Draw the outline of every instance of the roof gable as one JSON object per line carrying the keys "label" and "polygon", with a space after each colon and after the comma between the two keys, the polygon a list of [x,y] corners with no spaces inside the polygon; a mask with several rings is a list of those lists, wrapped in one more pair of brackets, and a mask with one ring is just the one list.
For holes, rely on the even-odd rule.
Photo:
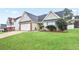
{"label": "roof gable", "polygon": [[50,11],[43,20],[47,20],[54,19],[59,19],[60,18],[57,14],[53,13]]}
{"label": "roof gable", "polygon": [[28,21],[32,20],[31,19],[26,12],[24,12],[21,18],[20,22]]}
{"label": "roof gable", "polygon": [[30,13],[26,12],[25,11],[22,17],[21,22],[24,21],[28,21],[33,20],[31,21],[37,22],[38,21],[38,17]]}

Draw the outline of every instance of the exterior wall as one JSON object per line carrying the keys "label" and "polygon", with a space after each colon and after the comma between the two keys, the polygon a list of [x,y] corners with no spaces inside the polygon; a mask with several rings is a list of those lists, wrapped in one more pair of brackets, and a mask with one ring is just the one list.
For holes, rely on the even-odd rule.
{"label": "exterior wall", "polygon": [[17,19],[15,23],[14,21],[15,30],[18,31],[19,29],[19,22],[21,18],[18,19],[18,21]]}
{"label": "exterior wall", "polygon": [[67,29],[74,29],[74,24],[70,24],[72,25],[67,25]]}
{"label": "exterior wall", "polygon": [[46,27],[47,26],[47,22],[43,22],[44,27]]}
{"label": "exterior wall", "polygon": [[38,29],[38,24],[36,23],[32,23],[32,30],[35,31],[33,30],[38,30],[39,28]]}

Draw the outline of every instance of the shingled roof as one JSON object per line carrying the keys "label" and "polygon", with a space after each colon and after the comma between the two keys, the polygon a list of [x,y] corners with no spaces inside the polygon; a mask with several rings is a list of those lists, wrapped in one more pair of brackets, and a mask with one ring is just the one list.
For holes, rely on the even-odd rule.
{"label": "shingled roof", "polygon": [[73,16],[75,17],[75,19],[79,19],[79,15]]}
{"label": "shingled roof", "polygon": [[64,11],[58,11],[60,12],[56,12],[54,13],[61,17],[63,17],[64,13]]}
{"label": "shingled roof", "polygon": [[20,17],[14,18],[14,22],[15,21],[23,16],[18,16]]}
{"label": "shingled roof", "polygon": [[25,12],[32,20],[33,21],[38,22],[38,17],[37,16],[27,12]]}
{"label": "shingled roof", "polygon": [[38,16],[38,22],[40,22],[44,19],[47,14],[42,15]]}

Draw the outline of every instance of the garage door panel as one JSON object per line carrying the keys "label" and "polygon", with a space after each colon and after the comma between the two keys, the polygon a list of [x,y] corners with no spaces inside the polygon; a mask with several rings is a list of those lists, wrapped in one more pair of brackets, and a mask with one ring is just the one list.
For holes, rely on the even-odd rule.
{"label": "garage door panel", "polygon": [[21,30],[25,31],[29,31],[30,29],[30,24],[28,23],[24,24],[21,24]]}

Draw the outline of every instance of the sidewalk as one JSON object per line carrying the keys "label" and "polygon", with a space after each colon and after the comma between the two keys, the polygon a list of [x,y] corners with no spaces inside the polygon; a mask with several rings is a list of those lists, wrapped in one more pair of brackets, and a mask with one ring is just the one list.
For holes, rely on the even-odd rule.
{"label": "sidewalk", "polygon": [[0,39],[3,38],[10,36],[21,33],[24,31],[11,31],[13,32],[8,32],[1,34],[0,35]]}

